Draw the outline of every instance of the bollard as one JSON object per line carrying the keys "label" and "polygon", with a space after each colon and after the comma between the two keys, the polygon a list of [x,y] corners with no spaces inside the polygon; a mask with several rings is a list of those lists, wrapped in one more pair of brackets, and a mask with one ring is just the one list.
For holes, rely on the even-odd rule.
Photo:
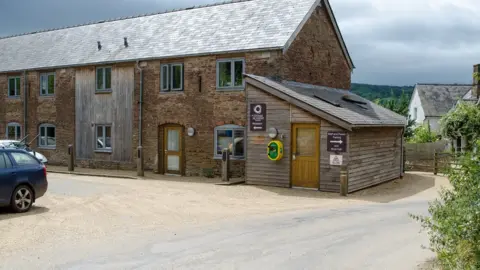
{"label": "bollard", "polygon": [[71,144],[69,145],[68,146],[68,171],[72,172],[73,170],[74,172],[74,152],[73,145]]}
{"label": "bollard", "polygon": [[137,176],[143,177],[144,175],[144,165],[143,150],[142,146],[138,146],[137,149]]}
{"label": "bollard", "polygon": [[340,173],[340,195],[343,196],[347,196],[348,192],[348,179],[346,167],[342,167]]}
{"label": "bollard", "polygon": [[226,148],[222,150],[222,181],[228,182],[229,180],[229,166],[230,154],[229,149]]}
{"label": "bollard", "polygon": [[438,154],[435,149],[434,154],[434,164],[433,168],[434,167],[433,171],[434,175],[437,175],[438,173]]}

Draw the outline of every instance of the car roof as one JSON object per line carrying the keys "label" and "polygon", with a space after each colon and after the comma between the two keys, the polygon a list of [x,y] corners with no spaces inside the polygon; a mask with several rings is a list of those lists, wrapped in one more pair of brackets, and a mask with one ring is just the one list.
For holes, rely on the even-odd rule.
{"label": "car roof", "polygon": [[26,150],[20,149],[5,148],[1,148],[0,146],[0,152],[14,152],[29,153],[25,151]]}

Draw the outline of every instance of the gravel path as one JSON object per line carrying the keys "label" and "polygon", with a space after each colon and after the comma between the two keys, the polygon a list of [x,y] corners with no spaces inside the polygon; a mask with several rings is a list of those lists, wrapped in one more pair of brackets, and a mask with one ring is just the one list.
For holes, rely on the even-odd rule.
{"label": "gravel path", "polygon": [[433,198],[440,185],[445,184],[445,180],[440,177],[435,178],[422,174],[408,175],[404,179],[390,183],[343,198],[338,195],[311,191],[249,186],[218,186],[207,183],[182,182],[182,178],[172,181],[152,181],[104,178],[54,174],[49,174],[49,190],[46,196],[38,200],[36,207],[26,214],[16,215],[0,212],[0,261],[14,260],[32,264],[56,258],[60,247],[73,249],[79,251],[71,255],[73,260],[83,252],[92,252],[92,247],[101,246],[122,238],[121,245],[125,245],[125,239],[136,239],[139,234],[148,233],[150,237],[174,230],[187,230],[192,227],[226,221],[242,222],[256,217],[299,210],[328,209],[372,205],[399,200],[414,200],[419,197],[426,198]]}

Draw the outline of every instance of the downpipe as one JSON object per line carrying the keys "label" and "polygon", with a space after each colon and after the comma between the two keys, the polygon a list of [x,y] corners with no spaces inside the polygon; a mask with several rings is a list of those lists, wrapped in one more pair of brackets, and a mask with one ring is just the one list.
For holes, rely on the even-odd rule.
{"label": "downpipe", "polygon": [[139,103],[139,135],[138,133],[139,138],[139,142],[138,147],[142,146],[142,130],[143,110],[143,79],[144,81],[143,74],[143,69],[139,66],[139,62],[137,59],[136,65],[136,69],[139,70],[140,74],[140,84]]}
{"label": "downpipe", "polygon": [[23,118],[24,126],[23,128],[24,136],[27,136],[28,132],[28,98],[27,83],[28,85],[27,78],[27,72],[25,69],[23,73],[24,77],[24,107],[23,105],[24,113]]}
{"label": "downpipe", "polygon": [[401,134],[401,151],[400,168],[400,178],[402,178],[404,174],[404,153],[404,139],[405,129],[407,128],[403,128]]}

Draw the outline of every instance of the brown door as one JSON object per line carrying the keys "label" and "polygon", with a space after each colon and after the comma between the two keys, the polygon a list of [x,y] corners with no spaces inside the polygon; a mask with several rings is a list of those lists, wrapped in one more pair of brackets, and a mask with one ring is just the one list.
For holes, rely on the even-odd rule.
{"label": "brown door", "polygon": [[319,188],[319,126],[315,124],[293,124],[292,131],[292,187]]}
{"label": "brown door", "polygon": [[165,173],[170,174],[176,174],[181,175],[182,171],[183,158],[182,151],[183,153],[182,136],[182,127],[165,127],[164,132],[164,163]]}

